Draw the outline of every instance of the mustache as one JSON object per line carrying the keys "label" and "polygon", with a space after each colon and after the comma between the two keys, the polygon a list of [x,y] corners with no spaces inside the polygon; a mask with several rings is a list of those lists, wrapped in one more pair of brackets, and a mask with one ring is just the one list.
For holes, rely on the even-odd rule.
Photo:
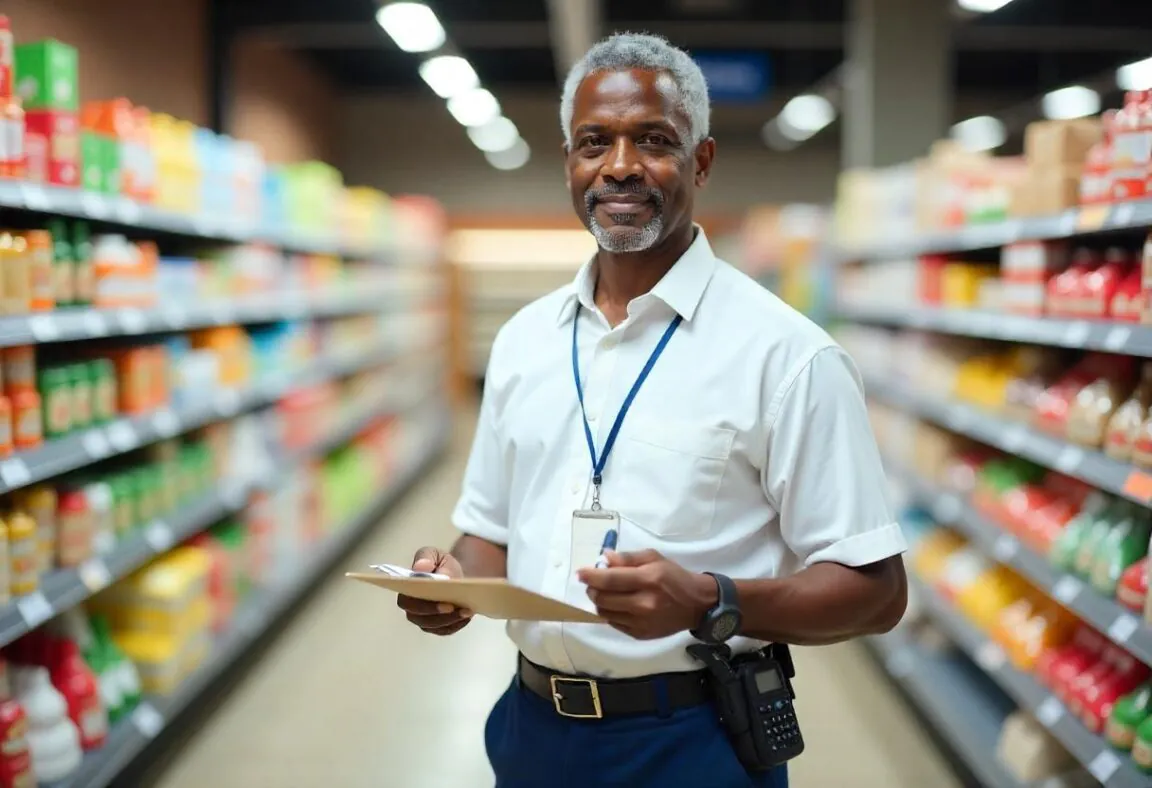
{"label": "mustache", "polygon": [[587,213],[591,213],[597,203],[614,196],[642,194],[654,204],[658,211],[663,207],[665,199],[663,193],[658,189],[649,187],[638,181],[627,181],[622,183],[608,184],[598,189],[589,187],[584,196]]}

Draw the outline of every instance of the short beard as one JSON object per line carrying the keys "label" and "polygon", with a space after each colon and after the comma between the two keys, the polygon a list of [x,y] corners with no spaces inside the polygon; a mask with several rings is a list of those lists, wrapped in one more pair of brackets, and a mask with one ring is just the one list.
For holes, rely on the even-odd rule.
{"label": "short beard", "polygon": [[[612,253],[633,253],[645,251],[655,245],[662,235],[664,228],[663,208],[664,202],[663,194],[655,189],[649,189],[638,183],[598,189],[590,189],[585,192],[586,224],[602,250]],[[623,223],[612,229],[606,228],[599,223],[594,212],[596,203],[614,195],[647,193],[654,206],[652,218],[642,226],[636,228]],[[615,221],[626,222],[630,215],[612,216]]]}

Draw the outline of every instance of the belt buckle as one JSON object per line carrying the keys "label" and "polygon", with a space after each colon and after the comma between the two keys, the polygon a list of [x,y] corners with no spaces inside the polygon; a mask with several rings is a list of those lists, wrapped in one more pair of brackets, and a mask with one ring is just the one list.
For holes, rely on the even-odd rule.
{"label": "belt buckle", "polygon": [[[603,719],[603,714],[597,680],[590,678],[567,677],[556,675],[551,675],[550,680],[553,701],[555,709],[558,714],[565,717],[579,719]],[[565,711],[563,707],[564,698],[559,690],[560,684],[574,684],[587,686],[592,700],[593,712],[588,714],[578,714]]]}

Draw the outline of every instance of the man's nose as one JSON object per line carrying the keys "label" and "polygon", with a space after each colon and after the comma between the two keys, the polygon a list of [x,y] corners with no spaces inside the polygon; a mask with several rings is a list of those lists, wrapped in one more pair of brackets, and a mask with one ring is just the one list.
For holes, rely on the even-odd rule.
{"label": "man's nose", "polygon": [[638,179],[642,177],[642,170],[635,146],[629,140],[621,138],[613,147],[605,162],[602,172],[605,179],[621,182],[631,179]]}

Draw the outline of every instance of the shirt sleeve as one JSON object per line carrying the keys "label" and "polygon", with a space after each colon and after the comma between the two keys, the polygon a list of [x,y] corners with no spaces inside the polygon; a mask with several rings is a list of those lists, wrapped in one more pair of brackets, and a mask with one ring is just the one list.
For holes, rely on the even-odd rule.
{"label": "shirt sleeve", "polygon": [[832,346],[818,350],[780,389],[769,404],[769,454],[761,477],[766,495],[779,514],[781,534],[788,546],[808,566],[821,562],[835,562],[855,568],[903,553],[908,548],[887,499],[885,476],[864,401],[863,386],[853,362],[839,346]]}
{"label": "shirt sleeve", "polygon": [[508,545],[508,471],[505,451],[500,435],[497,379],[499,372],[498,348],[500,344],[499,335],[491,353],[477,426],[464,476],[462,492],[452,514],[452,523],[460,531],[504,546]]}

